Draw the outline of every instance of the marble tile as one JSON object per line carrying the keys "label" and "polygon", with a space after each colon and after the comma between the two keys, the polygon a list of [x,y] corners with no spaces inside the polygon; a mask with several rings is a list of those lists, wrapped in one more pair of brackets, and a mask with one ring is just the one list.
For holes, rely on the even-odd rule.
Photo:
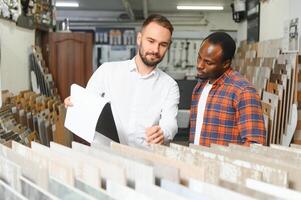
{"label": "marble tile", "polygon": [[89,162],[93,163],[95,166],[99,167],[102,179],[107,180],[111,180],[121,185],[126,185],[126,169],[122,166],[115,163],[108,162],[108,161],[99,156],[93,156],[90,152],[91,148],[85,145],[79,143],[73,142],[72,143],[72,149],[77,155],[89,160]]}
{"label": "marble tile", "polygon": [[232,191],[221,187],[216,185],[210,184],[193,179],[189,179],[188,188],[200,194],[201,195],[208,197],[208,199],[217,200],[223,199],[240,200],[248,200],[255,199]]}
{"label": "marble tile", "polygon": [[71,186],[66,184],[55,178],[51,177],[49,179],[49,192],[60,199],[69,200],[86,200],[95,199],[87,194]]}
{"label": "marble tile", "polygon": [[52,154],[58,155],[64,159],[73,167],[75,173],[75,177],[81,178],[82,179],[91,185],[93,185],[96,187],[100,187],[101,180],[100,171],[98,167],[94,165],[94,163],[83,157],[78,156],[75,151],[72,151],[72,149],[68,147],[52,142],[50,144],[50,150]]}
{"label": "marble tile", "polygon": [[97,199],[108,200],[113,200],[113,198],[109,196],[110,195],[106,193],[108,192],[100,188],[97,188],[86,183],[84,181],[77,178],[75,180],[75,188],[76,188],[85,193],[86,193],[91,196]]}
{"label": "marble tile", "polygon": [[110,196],[117,200],[134,200],[132,199],[146,200],[155,199],[150,195],[146,195],[138,192],[128,187],[121,185],[118,184],[112,181],[108,181],[107,184],[107,191]]}
{"label": "marble tile", "polygon": [[30,160],[15,152],[11,149],[7,149],[6,151],[7,155],[6,154],[7,159],[8,159],[18,165],[21,169],[22,175],[35,183],[44,187],[44,189],[47,185],[48,177],[48,170],[47,166],[44,166],[43,163],[40,163],[35,160]]}
{"label": "marble tile", "polygon": [[147,165],[151,165],[153,167],[154,171],[154,176],[159,179],[164,179],[162,178],[175,182],[180,182],[180,173],[178,168],[170,166],[163,165],[159,163],[155,162],[151,162],[148,160],[141,158],[134,158],[131,156],[126,155],[116,152],[109,147],[98,143],[91,143],[91,147],[97,149],[104,151],[108,153],[117,155],[125,157],[125,158],[134,160]]}
{"label": "marble tile", "polygon": [[0,199],[11,200],[26,200],[26,198],[19,193],[10,186],[6,184],[6,183],[1,180],[0,181]]}
{"label": "marble tile", "polygon": [[58,200],[58,198],[49,193],[47,190],[45,190],[37,185],[33,183],[27,179],[23,177],[20,177],[21,185],[22,189],[21,191],[22,195],[30,200]]}
{"label": "marble tile", "polygon": [[61,156],[56,154],[51,153],[50,148],[35,142],[32,142],[31,147],[32,151],[36,152],[34,153],[41,156],[48,160],[49,174],[50,175],[68,184],[73,185],[74,183],[74,178],[75,174],[74,173],[73,166],[65,159]]}
{"label": "marble tile", "polygon": [[[105,161],[100,158],[96,158],[89,154],[85,154],[85,148],[91,148],[85,145],[79,144],[78,145],[78,146],[83,149],[78,151],[75,149],[69,149],[71,148],[65,149],[67,148],[63,146],[55,143],[51,143],[52,147],[56,146],[57,151],[59,149],[64,150],[65,153],[72,157],[72,156],[76,158],[73,159],[78,159],[79,161],[83,163],[83,159],[84,160],[87,167],[83,170],[87,171],[89,167],[96,167],[98,170],[98,175],[96,174],[90,173],[86,173],[82,176],[80,177],[82,178],[86,177],[86,181],[90,184],[96,187],[100,187],[102,179],[106,180],[110,179],[120,184],[125,185],[126,183],[125,173],[125,169],[122,167],[112,163]],[[93,176],[95,177],[97,182],[90,180],[95,180],[90,177]],[[55,151],[55,148],[52,149]]]}
{"label": "marble tile", "polygon": [[122,155],[126,155],[150,161],[150,162],[172,167],[179,169],[181,182],[187,182],[188,178],[189,177],[199,179],[203,179],[205,171],[201,168],[182,162],[174,159],[168,158],[158,154],[151,152],[124,145],[117,143],[111,143],[111,148]]}
{"label": "marble tile", "polygon": [[20,183],[19,178],[21,175],[22,174],[20,166],[16,165],[16,164],[9,160],[8,160],[2,156],[0,156],[0,179],[4,181],[13,188],[17,191],[21,191],[21,187]]}
{"label": "marble tile", "polygon": [[191,200],[208,200],[210,199],[205,196],[203,196],[197,193],[182,185],[175,183],[172,182],[168,180],[163,180],[165,179],[161,180],[161,184],[160,187],[170,192],[178,195]]}
{"label": "marble tile", "polygon": [[138,182],[142,181],[146,183],[154,184],[155,180],[153,165],[152,167],[151,164],[140,159],[140,160],[129,156],[125,156],[118,154],[110,149],[102,146],[97,146],[93,145],[89,150],[90,154],[96,157],[100,157],[105,160],[109,162],[114,163],[118,165],[124,166],[126,170],[127,179],[128,179],[130,185],[134,185]]}
{"label": "marble tile", "polygon": [[168,191],[158,186],[150,184],[148,184],[140,182],[136,187],[135,189],[136,191],[152,198],[152,199],[161,200],[165,200],[169,199],[176,200],[183,200],[187,198],[185,198],[180,196],[174,193]]}
{"label": "marble tile", "polygon": [[247,187],[261,192],[275,196],[276,198],[283,199],[301,199],[301,192],[296,191],[289,189],[277,186],[259,181],[249,179],[246,181],[246,185]]}

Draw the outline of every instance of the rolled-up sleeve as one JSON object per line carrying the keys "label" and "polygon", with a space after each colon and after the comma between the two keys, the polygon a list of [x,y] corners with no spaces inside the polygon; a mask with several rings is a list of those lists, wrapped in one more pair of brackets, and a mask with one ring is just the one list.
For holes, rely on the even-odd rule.
{"label": "rolled-up sleeve", "polygon": [[251,143],[256,143],[265,144],[266,134],[264,123],[263,114],[259,97],[255,89],[249,88],[248,88],[241,92],[239,100],[237,109],[238,109],[237,115],[238,121],[238,127],[240,134],[242,140],[244,145],[248,145]]}

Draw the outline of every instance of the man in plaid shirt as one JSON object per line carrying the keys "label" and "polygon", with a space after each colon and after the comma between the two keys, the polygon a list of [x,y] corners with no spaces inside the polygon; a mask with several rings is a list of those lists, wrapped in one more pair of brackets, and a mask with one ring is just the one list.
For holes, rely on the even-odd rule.
{"label": "man in plaid shirt", "polygon": [[243,77],[239,73],[234,71],[231,67],[231,61],[234,55],[236,47],[234,40],[227,34],[223,32],[215,32],[208,36],[202,43],[198,54],[197,67],[197,73],[199,80],[193,91],[192,98],[190,120],[190,142],[196,144],[208,146],[212,143],[226,145],[233,143],[247,145],[251,143],[257,143],[264,144],[266,136],[260,99],[254,87]]}

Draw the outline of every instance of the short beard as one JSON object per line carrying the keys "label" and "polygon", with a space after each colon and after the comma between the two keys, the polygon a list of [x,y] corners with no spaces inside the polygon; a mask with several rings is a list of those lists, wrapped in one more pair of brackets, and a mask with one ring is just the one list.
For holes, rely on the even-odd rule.
{"label": "short beard", "polygon": [[143,63],[148,67],[152,68],[157,66],[157,64],[158,64],[162,61],[163,57],[157,61],[148,61],[146,57],[147,56],[143,56],[141,48],[139,50],[139,56],[140,56]]}

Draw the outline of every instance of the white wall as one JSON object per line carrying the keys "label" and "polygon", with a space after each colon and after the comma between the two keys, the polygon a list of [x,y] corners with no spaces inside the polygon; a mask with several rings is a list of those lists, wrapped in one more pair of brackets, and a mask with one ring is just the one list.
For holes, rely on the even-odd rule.
{"label": "white wall", "polygon": [[[283,37],[284,22],[289,19],[290,19],[290,6],[293,2],[290,0],[270,0],[265,3],[261,3],[260,18],[260,41],[268,40],[273,39],[278,39],[282,37]],[[301,7],[299,7],[300,11]]]}
{"label": "white wall", "polygon": [[[287,20],[298,17],[301,21],[301,0],[270,0],[263,3],[261,3],[260,18],[260,41],[262,41],[274,39],[278,39],[283,37],[284,23]],[[245,40],[247,39],[247,22],[245,21],[238,24],[238,28],[237,37],[238,41]]]}
{"label": "white wall", "polygon": [[1,51],[1,89],[4,90],[6,89],[15,94],[22,90],[30,89],[29,74],[29,58],[30,48],[34,43],[34,37],[35,39],[34,31],[18,27],[12,22],[6,20],[0,19],[0,29]]}
{"label": "white wall", "polygon": [[240,42],[244,40],[247,40],[247,20],[243,20],[245,21],[238,23],[237,36],[237,44],[238,46]]}

